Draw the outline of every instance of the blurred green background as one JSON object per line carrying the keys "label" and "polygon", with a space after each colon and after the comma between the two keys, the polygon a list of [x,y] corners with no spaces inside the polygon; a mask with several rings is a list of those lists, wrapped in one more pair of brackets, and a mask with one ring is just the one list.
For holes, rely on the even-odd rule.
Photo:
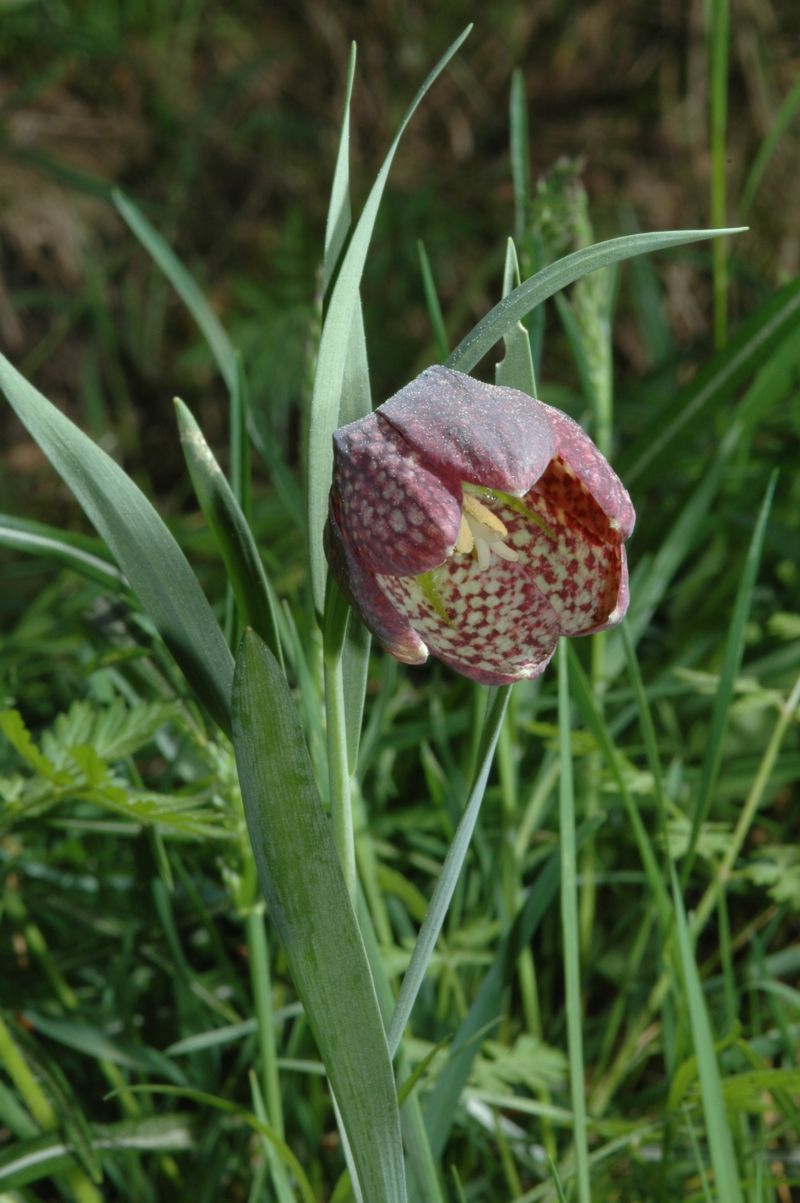
{"label": "blurred green background", "polygon": [[[434,357],[418,267],[417,238],[426,242],[453,343],[499,296],[503,239],[513,231],[513,193],[509,166],[508,101],[512,69],[522,69],[529,106],[531,172],[534,180],[564,155],[581,157],[597,238],[634,229],[709,225],[708,67],[703,4],[606,0],[596,3],[370,3],[58,2],[2,4],[0,103],[0,345],[19,367],[169,501],[183,476],[170,401],[177,392],[193,406],[216,446],[226,431],[225,398],[206,351],[182,307],[106,199],[110,185],[120,185],[140,203],[199,280],[248,363],[255,398],[292,458],[297,456],[297,412],[308,384],[316,285],[349,43],[360,46],[352,118],[353,199],[363,198],[407,103],[429,67],[468,19],[477,20],[474,33],[410,125],[394,167],[367,269],[364,297],[375,401],[395,390]],[[730,224],[749,170],[797,73],[800,25],[796,4],[735,3],[731,26],[728,140]],[[732,320],[797,268],[800,251],[799,129],[795,123],[777,145],[747,218],[753,230],[736,240],[731,303]],[[670,333],[689,368],[710,343],[711,301],[706,248],[657,263]],[[18,513],[62,514],[66,498],[25,435],[3,408],[1,507]],[[639,301],[626,271],[614,335],[618,388],[654,369],[654,351],[643,335]],[[547,341],[546,374],[560,386],[575,383],[568,357],[555,336]]]}

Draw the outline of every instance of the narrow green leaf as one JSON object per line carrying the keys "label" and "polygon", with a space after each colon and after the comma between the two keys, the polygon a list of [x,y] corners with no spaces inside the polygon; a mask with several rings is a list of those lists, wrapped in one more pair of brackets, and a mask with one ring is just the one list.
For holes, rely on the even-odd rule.
{"label": "narrow green leaf", "polygon": [[352,42],[349,56],[339,140],[325,231],[323,271],[323,293],[327,293],[350,228],[351,214],[349,175],[350,108],[355,72],[357,51],[356,44]]}
{"label": "narrow green leaf", "polygon": [[0,386],[17,414],[68,486],[109,548],[199,700],[223,729],[230,729],[229,704],[234,662],[219,626],[191,568],[173,536],[144,494],[112,459],[17,372],[7,360],[0,355]]}
{"label": "narrow green leaf", "polygon": [[531,310],[570,284],[589,273],[640,254],[650,253],[728,234],[740,232],[740,228],[703,231],[670,231],[625,235],[578,250],[549,265],[530,277],[492,309],[465,337],[448,358],[447,366],[468,373],[508,330]]}
{"label": "narrow green leaf", "polygon": [[[330,633],[326,622],[323,638],[326,661],[326,700],[329,744],[337,715],[332,711],[328,688],[334,688],[343,707],[344,747],[340,768],[350,775],[354,771],[357,761],[366,690],[371,639],[370,634],[360,621],[354,618],[344,622],[335,655],[335,664],[330,663],[334,651],[329,644]],[[323,287],[327,294],[350,227],[351,211],[349,180],[349,147],[350,107],[356,59],[356,47],[353,43],[348,67],[340,137],[326,227]],[[372,405],[366,339],[361,302],[358,295],[354,308],[344,368],[339,421],[343,424],[359,419],[371,411]],[[329,763],[335,759],[329,750]]]}
{"label": "narrow green leaf", "polygon": [[714,1169],[717,1197],[725,1203],[743,1203],[743,1199],[732,1138],[726,1115],[722,1086],[714,1046],[712,1031],[703,995],[702,986],[693,954],[686,916],[675,869],[671,866],[672,887],[678,948],[694,1047],[697,1058],[701,1095],[712,1164]]}
{"label": "narrow green leaf", "polygon": [[234,1117],[268,1140],[272,1144],[281,1160],[294,1177],[299,1191],[305,1203],[315,1203],[314,1194],[300,1162],[274,1128],[258,1119],[253,1113],[228,1099],[203,1090],[157,1084],[147,1085],[129,1085],[124,1089],[133,1093],[158,1094],[181,1098],[219,1111],[224,1114]]}
{"label": "narrow green leaf", "polygon": [[125,592],[129,589],[124,576],[109,559],[103,558],[104,549],[99,540],[75,532],[63,531],[58,528],[26,518],[0,513],[0,546],[56,561],[112,591]]}
{"label": "narrow green leaf", "polygon": [[[426,1127],[434,1157],[441,1157],[455,1116],[459,1097],[467,1082],[473,1061],[480,1048],[480,1034],[501,1018],[504,992],[512,978],[517,960],[522,950],[528,947],[542,919],[552,904],[558,889],[560,870],[559,851],[554,851],[539,869],[534,883],[530,888],[509,932],[500,944],[491,967],[486,974],[467,1014],[459,1027],[451,1044],[449,1058],[425,1104]],[[589,836],[594,834],[602,821],[601,815],[580,826],[576,834],[576,846],[578,851]]]}
{"label": "narrow green leaf", "polygon": [[652,427],[648,428],[629,454],[620,457],[620,472],[628,488],[640,480],[647,481],[657,476],[679,442],[684,446],[688,435],[699,424],[710,420],[710,409],[720,406],[726,414],[730,411],[731,400],[737,389],[747,382],[781,342],[796,329],[800,318],[800,276],[772,296],[740,326],[723,351],[715,355],[680,394],[670,402],[670,412],[674,417],[668,422],[660,415]]}
{"label": "narrow green leaf", "polygon": [[341,664],[347,748],[347,760],[350,773],[354,774],[357,766],[369,670],[371,635],[366,626],[353,613],[347,626]]}
{"label": "narrow green leaf", "polygon": [[283,663],[276,614],[277,602],[249,526],[229,484],[188,407],[176,397],[175,404],[181,442],[197,499],[224,561],[228,577],[238,605],[242,626],[251,626],[267,644],[274,655]]}
{"label": "narrow green leaf", "polygon": [[[273,445],[271,434],[258,407],[248,408],[246,382],[239,355],[195,280],[162,237],[131,199],[117,189],[111,194],[121,215],[184,302],[205,338],[228,391],[232,406],[231,423],[233,437],[231,445],[234,491],[246,514],[249,506],[247,475],[243,463],[246,452],[242,432],[236,429],[243,415],[246,419],[248,433],[291,517],[300,530],[304,527],[304,518],[302,500],[295,480]],[[241,414],[237,414],[237,407],[241,407]]]}
{"label": "narrow green leaf", "polygon": [[528,142],[528,124],[525,81],[522,71],[517,67],[512,74],[509,107],[510,148],[511,170],[514,192],[514,204],[515,217],[514,234],[517,245],[522,247],[528,231],[528,221],[530,201],[530,168]]}
{"label": "narrow green leaf", "polygon": [[160,234],[147,219],[136,204],[119,189],[113,189],[112,196],[115,206],[131,230],[151,256],[186,305],[205,338],[229,392],[232,396],[236,386],[237,364],[235,350],[219,320],[212,310],[197,283]]}
{"label": "narrow green leaf", "polygon": [[[186,1151],[192,1149],[196,1142],[194,1121],[189,1117],[177,1114],[151,1117],[110,1125],[92,1125],[90,1129],[93,1147],[99,1151],[128,1149],[161,1153]],[[0,1189],[10,1191],[43,1179],[61,1177],[75,1162],[73,1146],[59,1135],[44,1135],[20,1141],[0,1151]]]}
{"label": "narrow green leaf", "polygon": [[449,347],[446,329],[431,264],[424,244],[422,240],[418,240],[417,245],[426,306],[433,333],[437,359],[442,362],[449,354]]}
{"label": "narrow green leaf", "polygon": [[738,212],[743,220],[751,205],[769,161],[778,143],[800,108],[800,78],[798,78],[790,89],[780,107],[771,128],[762,143],[753,161],[744,186]]}
{"label": "narrow green leaf", "polygon": [[110,1036],[100,1028],[68,1018],[59,1018],[35,1011],[26,1009],[24,1017],[36,1031],[49,1039],[89,1057],[110,1062],[138,1073],[151,1074],[157,1073],[178,1085],[187,1084],[183,1072],[163,1053],[147,1046],[126,1043]]}
{"label": "narrow green leaf", "polygon": [[578,1203],[591,1203],[585,1087],[585,1063],[583,1045],[583,1017],[581,997],[580,968],[581,957],[578,908],[577,853],[571,743],[572,727],[568,664],[568,642],[562,639],[557,650],[560,782],[559,795],[559,828],[561,852],[561,918],[563,938],[562,954],[565,992],[565,1005],[571,1099],[573,1118],[573,1140]]}
{"label": "narrow green leaf", "polygon": [[233,694],[234,744],[246,816],[262,888],[338,1103],[364,1195],[372,1203],[405,1203],[405,1187],[398,1103],[386,1039],[364,948],[320,800],[294,703],[280,666],[257,635],[246,633],[237,662]]}
{"label": "narrow green leaf", "polygon": [[64,541],[54,527],[51,534],[44,534],[34,529],[26,530],[23,524],[12,524],[6,521],[6,515],[0,515],[0,545],[12,550],[17,550],[27,555],[36,555],[59,563],[111,591],[123,593],[127,591],[127,583],[123,574],[112,564]]}
{"label": "narrow green leaf", "polygon": [[231,395],[230,430],[231,490],[248,524],[251,517],[252,491],[250,441],[248,428],[249,414],[249,392],[247,379],[244,370],[241,354],[236,352],[236,376],[235,387]]}
{"label": "narrow green leaf", "polygon": [[496,745],[509,700],[511,687],[505,686],[494,692],[487,713],[482,734],[477,773],[463,814],[449,848],[412,953],[411,959],[402,984],[388,1033],[389,1048],[394,1056],[398,1048],[440,933],[464,863],[483,799]]}
{"label": "narrow green leaf", "polygon": [[[536,382],[529,333],[521,321],[513,324],[504,337],[505,354],[495,367],[495,384],[511,387],[527,393],[531,396],[536,397]],[[519,285],[520,273],[516,250],[513,240],[509,239],[507,245],[503,287],[503,297],[508,296],[515,287]]]}
{"label": "narrow green leaf", "polygon": [[327,511],[332,469],[331,434],[337,427],[349,343],[363,269],[376,218],[390,168],[400,140],[419,103],[468,35],[471,25],[455,41],[427,77],[408,109],[370,192],[343,259],[333,289],[321,336],[311,404],[308,467],[309,538],[312,585],[315,605],[319,613],[323,611],[325,583],[327,572],[322,540]]}
{"label": "narrow green leaf", "polygon": [[[697,544],[702,525],[717,491],[724,471],[737,445],[741,432],[739,427],[733,425],[726,433],[704,475],[698,485],[674,520],[666,537],[656,553],[640,560],[631,576],[630,588],[631,604],[626,620],[630,637],[634,646],[646,629],[654,612],[666,593],[671,581]],[[613,680],[625,665],[625,655],[619,631],[608,632],[606,647],[605,674],[607,680]]]}
{"label": "narrow green leaf", "polygon": [[590,683],[571,644],[566,644],[568,658],[570,687],[583,722],[594,737],[619,790],[634,836],[652,896],[658,910],[663,932],[667,930],[671,922],[671,906],[653,845],[642,817],[625,779],[616,746],[602,711],[598,707]]}
{"label": "narrow green leaf", "polygon": [[682,872],[683,881],[687,881],[695,857],[697,842],[702,825],[708,817],[721,765],[736,679],[740,668],[744,647],[745,629],[750,610],[753,590],[757,576],[768,518],[778,474],[773,474],[768,485],[750,542],[734,604],[717,689],[715,693],[709,732],[706,741],[701,778],[695,802],[691,831]]}

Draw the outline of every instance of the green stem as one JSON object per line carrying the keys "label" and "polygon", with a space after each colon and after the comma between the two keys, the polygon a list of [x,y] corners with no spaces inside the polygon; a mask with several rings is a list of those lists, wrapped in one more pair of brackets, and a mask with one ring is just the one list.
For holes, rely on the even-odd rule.
{"label": "green stem", "polygon": [[349,772],[342,663],[340,655],[325,655],[324,669],[329,788],[329,798],[334,839],[348,891],[354,906],[356,898],[356,864],[350,776]]}
{"label": "green stem", "polygon": [[274,1018],[272,1004],[269,956],[263,906],[253,906],[247,913],[245,922],[249,955],[251,986],[253,994],[261,1065],[261,1083],[269,1124],[283,1138],[284,1126],[279,1073],[278,1074]]}
{"label": "green stem", "polygon": [[343,653],[350,613],[348,604],[333,580],[329,580],[326,588],[323,624],[323,658],[329,798],[333,836],[349,895],[355,911],[357,894],[357,880],[353,812],[344,689]]}
{"label": "green stem", "polygon": [[[613,385],[613,359],[611,337],[611,323],[613,304],[613,290],[610,276],[604,275],[605,287],[599,293],[600,283],[587,285],[592,303],[587,299],[582,327],[585,353],[589,369],[589,397],[592,407],[594,440],[602,455],[610,461],[612,452],[614,398]],[[584,959],[589,957],[595,916],[597,895],[596,844],[593,837],[586,842],[581,862],[583,885],[580,901],[580,922],[581,948]],[[587,756],[585,767],[585,819],[591,820],[600,809],[600,786],[602,771],[602,758],[597,752]],[[593,695],[598,711],[602,712],[605,686],[605,665],[606,635],[600,632],[591,640],[591,681]]]}
{"label": "green stem", "polygon": [[[0,1062],[19,1092],[31,1115],[41,1129],[46,1132],[58,1130],[58,1118],[44,1092],[30,1069],[4,1020],[0,1016]],[[102,1199],[96,1188],[83,1169],[73,1164],[65,1174],[67,1184],[78,1203],[102,1203]]]}
{"label": "green stem", "polygon": [[41,1129],[45,1131],[51,1131],[57,1128],[58,1123],[56,1115],[43,1091],[24,1058],[4,1020],[0,1016],[0,1061],[22,1097],[31,1115]]}
{"label": "green stem", "polygon": [[27,910],[18,890],[10,888],[5,891],[5,903],[9,917],[19,924],[27,947],[40,964],[62,1006],[68,1011],[75,1011],[78,1006],[78,998],[65,979],[52,955],[40,928],[29,918]]}
{"label": "green stem", "polygon": [[567,649],[566,643],[562,640],[558,652],[560,780],[561,907],[568,1049],[578,1203],[590,1203],[590,1187],[586,1106],[584,1090],[584,1061],[582,1041],[582,1018],[575,821],[571,737],[571,717]]}

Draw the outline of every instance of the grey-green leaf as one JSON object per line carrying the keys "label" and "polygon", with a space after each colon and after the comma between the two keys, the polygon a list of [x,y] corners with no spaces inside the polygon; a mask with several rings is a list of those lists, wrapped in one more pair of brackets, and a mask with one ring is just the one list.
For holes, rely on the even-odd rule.
{"label": "grey-green leaf", "polygon": [[68,486],[109,548],[199,700],[223,729],[229,730],[229,702],[234,662],[221,630],[198,581],[180,547],[150,502],[120,466],[17,372],[5,358],[0,355],[0,386],[17,414]]}
{"label": "grey-green leaf", "polygon": [[244,636],[236,667],[233,694],[234,744],[248,828],[269,913],[283,944],[289,967],[333,1088],[364,1196],[371,1203],[405,1203],[405,1186],[399,1111],[389,1052],[367,958],[322,805],[292,695],[274,656],[253,631]]}
{"label": "grey-green leaf", "polygon": [[530,277],[494,307],[464,338],[447,360],[447,366],[468,373],[508,330],[534,308],[562,289],[591,272],[632,257],[740,231],[736,229],[716,229],[657,232],[626,235],[583,248],[549,265]]}
{"label": "grey-green leaf", "polygon": [[402,134],[425,94],[464,41],[470,30],[470,25],[449,48],[426,78],[406,113],[373,185],[342,260],[332,293],[320,341],[311,405],[308,466],[309,539],[312,583],[316,608],[322,614],[327,569],[323,548],[323,531],[326,519],[332,468],[331,436],[337,425],[354,314],[358,301],[361,278],[375,222],[390,168]]}
{"label": "grey-green leaf", "polygon": [[252,626],[265,641],[278,659],[282,659],[276,614],[277,602],[268,579],[251,530],[228,482],[190,410],[179,398],[175,403],[181,442],[196,496],[225,563],[229,581],[235,596],[243,626]]}

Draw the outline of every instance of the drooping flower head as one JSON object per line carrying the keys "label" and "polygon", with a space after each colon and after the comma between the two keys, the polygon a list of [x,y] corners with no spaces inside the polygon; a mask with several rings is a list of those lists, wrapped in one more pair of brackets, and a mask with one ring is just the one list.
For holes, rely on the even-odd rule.
{"label": "drooping flower head", "polygon": [[628,583],[624,543],[636,519],[630,498],[616,474],[583,430],[565,414],[515,389],[483,384],[462,373],[438,366],[429,368],[372,413],[336,431],[326,548],[331,568],[342,589],[382,645],[399,660],[417,665],[433,654],[461,674],[489,685],[536,677],[546,668],[561,635],[584,635],[618,624],[628,607]]}

